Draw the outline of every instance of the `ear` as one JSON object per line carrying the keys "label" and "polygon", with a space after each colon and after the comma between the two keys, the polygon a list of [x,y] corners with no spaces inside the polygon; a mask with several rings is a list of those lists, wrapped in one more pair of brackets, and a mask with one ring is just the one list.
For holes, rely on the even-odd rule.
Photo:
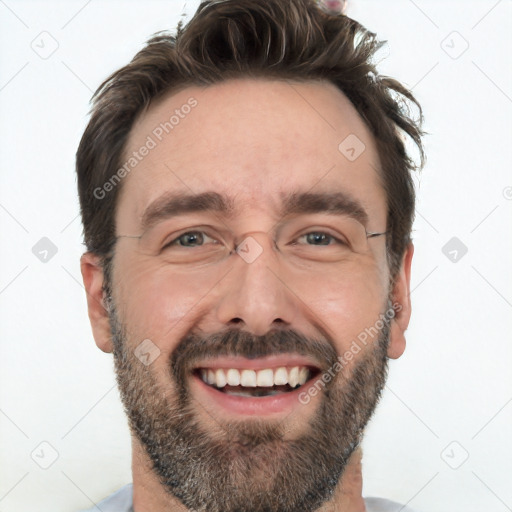
{"label": "ear", "polygon": [[400,269],[395,279],[392,292],[392,301],[395,308],[395,317],[391,320],[390,341],[387,354],[389,358],[396,359],[400,357],[405,350],[406,345],[405,332],[408,326],[411,314],[410,287],[411,264],[414,251],[414,247],[411,242],[407,247],[403,257]]}
{"label": "ear", "polygon": [[111,336],[111,331],[108,312],[104,304],[103,282],[104,278],[100,256],[89,252],[83,254],[80,260],[80,266],[87,298],[88,312],[94,338],[97,346],[103,351],[109,353],[113,351]]}

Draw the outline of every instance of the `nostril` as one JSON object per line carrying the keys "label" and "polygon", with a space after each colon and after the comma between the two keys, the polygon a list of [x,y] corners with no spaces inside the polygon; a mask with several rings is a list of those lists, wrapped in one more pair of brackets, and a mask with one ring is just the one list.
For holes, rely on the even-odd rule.
{"label": "nostril", "polygon": [[280,318],[276,318],[272,323],[272,328],[281,331],[290,328],[290,324],[284,320]]}

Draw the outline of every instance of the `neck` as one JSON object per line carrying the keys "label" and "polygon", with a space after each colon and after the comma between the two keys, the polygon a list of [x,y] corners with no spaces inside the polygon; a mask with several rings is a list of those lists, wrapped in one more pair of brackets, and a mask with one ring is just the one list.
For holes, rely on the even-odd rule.
{"label": "neck", "polygon": [[323,505],[317,512],[366,512],[364,501],[362,495],[362,450],[359,446],[352,455],[348,462],[347,466],[331,500]]}
{"label": "neck", "polygon": [[[181,502],[167,493],[160,483],[157,477],[151,469],[151,464],[143,449],[138,442],[132,438],[132,464],[133,486],[133,504],[134,512],[162,512],[166,511],[179,512],[190,512]],[[360,447],[352,455],[340,481],[331,500],[315,512],[366,512],[362,493],[362,472],[361,468],[362,452]]]}

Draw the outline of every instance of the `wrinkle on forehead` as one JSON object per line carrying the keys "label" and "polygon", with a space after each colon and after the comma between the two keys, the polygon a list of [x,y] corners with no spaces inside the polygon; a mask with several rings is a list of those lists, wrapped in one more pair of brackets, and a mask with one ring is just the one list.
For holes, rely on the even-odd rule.
{"label": "wrinkle on forehead", "polygon": [[[129,228],[124,221],[129,219],[132,228],[139,222],[146,207],[164,191],[199,192],[213,189],[236,197],[250,212],[273,211],[280,203],[280,195],[299,188],[343,190],[357,197],[368,208],[370,217],[381,208],[385,216],[385,194],[380,183],[379,160],[373,136],[347,97],[332,84],[325,82],[294,82],[257,79],[236,79],[206,87],[190,86],[161,99],[138,120],[130,135],[125,156],[140,147],[156,127],[192,98],[197,99],[197,106],[168,134],[162,139],[124,180],[122,193],[119,197],[120,229]],[[350,162],[340,153],[338,146],[349,134],[355,134],[365,144],[365,150],[357,160]]]}

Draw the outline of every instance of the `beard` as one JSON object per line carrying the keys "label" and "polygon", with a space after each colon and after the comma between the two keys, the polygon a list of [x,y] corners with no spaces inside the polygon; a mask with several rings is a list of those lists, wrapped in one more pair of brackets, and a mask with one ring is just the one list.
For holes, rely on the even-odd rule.
{"label": "beard", "polygon": [[[313,357],[322,364],[323,372],[333,367],[339,358],[331,339],[310,339],[292,330],[273,330],[262,336],[255,336],[246,331],[232,330],[203,337],[189,331],[180,341],[166,365],[168,372],[165,385],[160,383],[150,365],[146,367],[135,355],[124,324],[120,323],[114,305],[110,303],[110,317],[113,339],[116,377],[131,431],[145,451],[164,490],[190,510],[198,512],[311,512],[318,509],[332,497],[351,455],[361,442],[365,427],[373,414],[385,384],[388,370],[389,319],[386,315],[376,343],[368,348],[350,370],[343,368],[327,383],[323,383],[314,411],[307,422],[302,418],[293,419],[294,413],[280,421],[259,418],[235,421],[212,417],[213,426],[207,426],[198,414],[201,405],[192,397],[188,385],[195,362],[202,358],[229,355],[253,358],[282,353],[295,353]],[[298,425],[303,434],[291,436],[290,430]]]}

